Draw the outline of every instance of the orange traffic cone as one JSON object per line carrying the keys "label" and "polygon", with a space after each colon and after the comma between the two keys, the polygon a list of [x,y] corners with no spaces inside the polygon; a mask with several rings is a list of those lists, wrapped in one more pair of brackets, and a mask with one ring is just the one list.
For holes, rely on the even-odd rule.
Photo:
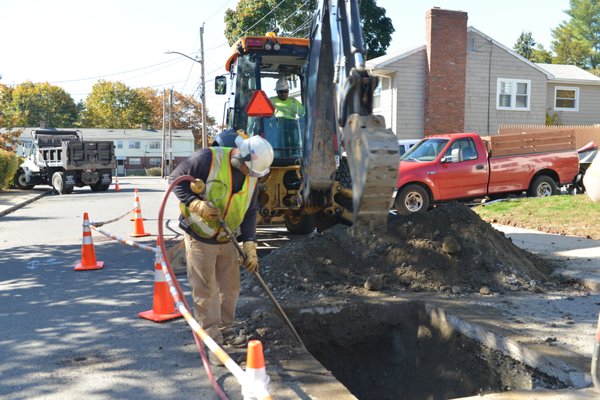
{"label": "orange traffic cone", "polygon": [[151,233],[145,232],[143,222],[143,218],[141,213],[141,209],[139,200],[137,187],[134,192],[135,192],[134,215],[134,232],[129,235],[135,237],[141,237],[153,235]]}
{"label": "orange traffic cone", "polygon": [[116,191],[120,191],[120,188],[118,180],[118,175],[116,175],[115,178],[115,186],[114,190]]}
{"label": "orange traffic cone", "polygon": [[105,263],[101,261],[96,261],[95,251],[94,249],[88,216],[88,212],[84,212],[83,219],[83,230],[82,249],[82,253],[81,262],[76,265],[73,269],[78,271],[85,270],[91,270],[102,269]]}
{"label": "orange traffic cone", "polygon": [[174,319],[181,317],[182,315],[179,311],[175,309],[174,302],[169,290],[169,286],[165,280],[165,277],[162,271],[160,254],[157,251],[155,261],[154,287],[153,302],[153,309],[139,313],[138,315],[142,318],[158,322]]}
{"label": "orange traffic cone", "polygon": [[242,392],[245,400],[271,398],[264,395],[268,395],[268,384],[270,379],[266,372],[262,343],[258,340],[250,340],[248,344],[246,371],[245,371],[247,379],[250,383],[242,388]]}

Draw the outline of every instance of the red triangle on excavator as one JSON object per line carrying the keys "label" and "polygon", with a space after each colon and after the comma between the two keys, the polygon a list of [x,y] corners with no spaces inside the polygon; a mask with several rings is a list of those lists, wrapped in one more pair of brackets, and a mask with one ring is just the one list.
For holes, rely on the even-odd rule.
{"label": "red triangle on excavator", "polygon": [[253,95],[246,109],[247,115],[253,117],[271,117],[274,112],[274,106],[271,102],[263,90],[256,90]]}

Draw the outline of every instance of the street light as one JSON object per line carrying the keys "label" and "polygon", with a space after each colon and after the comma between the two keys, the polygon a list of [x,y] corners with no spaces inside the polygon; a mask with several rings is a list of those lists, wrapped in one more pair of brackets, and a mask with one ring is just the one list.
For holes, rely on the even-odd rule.
{"label": "street light", "polygon": [[[200,64],[202,69],[201,78],[201,92],[202,110],[202,148],[208,148],[206,130],[206,119],[205,96],[205,85],[204,66],[203,57],[199,59],[191,57],[183,53],[175,51],[166,51],[165,54],[177,54],[189,59]],[[203,26],[201,29],[201,37],[203,32]],[[203,50],[201,54],[203,55]]]}

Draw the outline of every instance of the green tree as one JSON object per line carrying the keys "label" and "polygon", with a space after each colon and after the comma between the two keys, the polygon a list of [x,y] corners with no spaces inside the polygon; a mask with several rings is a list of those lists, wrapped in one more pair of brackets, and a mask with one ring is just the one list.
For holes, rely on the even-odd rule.
{"label": "green tree", "polygon": [[570,0],[570,8],[564,12],[572,18],[568,21],[564,21],[556,28],[552,32],[553,36],[552,49],[556,54],[556,63],[571,64],[587,69],[595,69],[600,63],[600,2],[597,0]]}
{"label": "green tree", "polygon": [[94,85],[91,92],[85,100],[85,111],[83,122],[85,127],[98,128],[116,128],[127,129],[139,127],[142,123],[151,124],[151,111],[150,107],[143,97],[138,91],[131,89],[121,82],[113,82],[101,80]]}
{"label": "green tree", "polygon": [[33,83],[29,81],[18,85],[11,91],[3,90],[0,96],[5,97],[10,97],[10,102],[5,105],[2,112],[4,123],[9,126],[38,126],[44,121],[48,127],[68,127],[73,126],[78,117],[78,112],[74,101],[69,94],[65,92],[62,88],[45,83]]}
{"label": "green tree", "polygon": [[10,128],[14,126],[13,124],[12,97],[13,90],[11,87],[1,84],[0,85],[0,128]]}
{"label": "green tree", "polygon": [[533,48],[532,56],[530,60],[533,62],[538,63],[545,63],[549,64],[554,63],[554,58],[551,52],[547,50],[545,50],[541,44],[537,44],[536,48],[534,50]]}
{"label": "green tree", "polygon": [[[279,0],[239,0],[235,10],[228,9],[225,13],[225,36],[231,46],[242,36],[257,35],[263,35],[267,32],[274,31],[280,36],[308,37],[312,21],[312,17],[317,7],[317,0],[288,0],[281,3]],[[391,42],[391,35],[395,31],[390,18],[385,16],[385,9],[377,6],[376,0],[363,0],[360,5],[361,23],[365,45],[367,49],[367,58],[372,58],[384,55]]]}
{"label": "green tree", "polygon": [[533,37],[531,32],[527,32],[523,31],[520,35],[515,44],[513,48],[517,53],[531,61],[537,63],[552,63],[554,59],[550,51],[545,50],[542,44],[536,43]]}

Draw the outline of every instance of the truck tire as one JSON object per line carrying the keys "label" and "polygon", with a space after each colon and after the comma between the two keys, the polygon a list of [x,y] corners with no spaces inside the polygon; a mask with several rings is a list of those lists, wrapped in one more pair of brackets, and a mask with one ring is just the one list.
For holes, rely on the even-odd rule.
{"label": "truck tire", "polygon": [[299,214],[293,214],[289,215],[284,215],[285,224],[290,234],[309,234],[315,230],[315,225],[313,217],[311,215]]}
{"label": "truck tire", "polygon": [[415,184],[409,184],[397,192],[394,205],[398,214],[403,215],[407,215],[418,212],[424,212],[428,210],[430,202],[429,193],[422,187]]}
{"label": "truck tire", "polygon": [[25,171],[21,169],[19,169],[15,178],[15,185],[20,189],[24,190],[28,190],[33,189],[34,185],[27,184]]}
{"label": "truck tire", "polygon": [[53,188],[56,193],[61,195],[63,194],[67,194],[67,188],[66,183],[65,176],[64,172],[62,172],[58,171],[53,174],[52,179],[52,186]]}
{"label": "truck tire", "polygon": [[545,197],[555,195],[557,194],[557,185],[555,181],[550,177],[546,175],[540,175],[534,179],[528,190],[527,195],[530,197]]}

